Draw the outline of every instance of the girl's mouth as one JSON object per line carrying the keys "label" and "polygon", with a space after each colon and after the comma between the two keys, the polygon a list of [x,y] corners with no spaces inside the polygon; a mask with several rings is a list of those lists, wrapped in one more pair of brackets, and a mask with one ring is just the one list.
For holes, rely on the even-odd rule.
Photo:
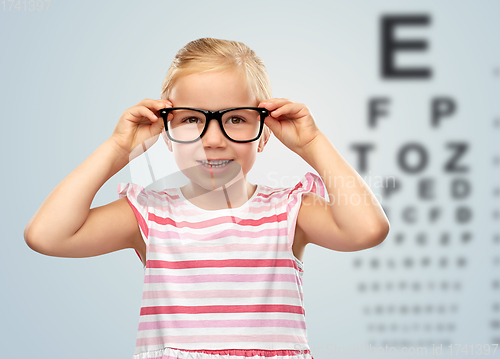
{"label": "girl's mouth", "polygon": [[229,163],[233,161],[234,160],[224,160],[208,161],[204,161],[196,160],[205,167],[210,168],[219,168],[227,166]]}

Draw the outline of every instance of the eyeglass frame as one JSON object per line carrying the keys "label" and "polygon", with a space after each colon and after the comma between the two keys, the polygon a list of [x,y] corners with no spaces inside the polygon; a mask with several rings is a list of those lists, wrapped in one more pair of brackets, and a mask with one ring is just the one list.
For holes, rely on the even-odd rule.
{"label": "eyeglass frame", "polygon": [[[214,111],[193,108],[187,107],[173,107],[169,108],[164,108],[158,111],[161,115],[165,130],[169,139],[172,141],[180,143],[192,143],[197,141],[201,139],[205,134],[208,128],[210,121],[215,119],[219,124],[221,130],[225,137],[234,142],[241,143],[247,143],[252,142],[259,139],[262,133],[265,118],[269,116],[269,112],[266,108],[256,107],[238,107]],[[183,109],[191,110],[203,113],[205,115],[206,121],[205,126],[199,137],[194,140],[190,141],[186,141],[176,140],[171,137],[168,131],[168,126],[164,125],[166,120],[168,124],[168,115],[172,110]],[[223,127],[222,121],[222,117],[224,113],[235,110],[239,110],[241,109],[248,109],[255,110],[260,113],[260,126],[258,135],[254,139],[242,141],[232,139],[228,136]]]}

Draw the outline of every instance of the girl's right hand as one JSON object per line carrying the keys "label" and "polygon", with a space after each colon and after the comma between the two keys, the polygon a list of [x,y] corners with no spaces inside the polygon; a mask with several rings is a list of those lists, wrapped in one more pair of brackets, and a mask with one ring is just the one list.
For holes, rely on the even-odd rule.
{"label": "girl's right hand", "polygon": [[136,157],[145,151],[157,141],[157,139],[164,127],[163,122],[158,111],[163,108],[174,107],[170,101],[162,99],[156,100],[146,98],[134,106],[128,109],[123,113],[118,122],[110,139],[115,143],[119,150],[130,157],[134,149],[139,145],[145,142],[146,148],[141,148],[135,151],[133,156],[129,160]]}

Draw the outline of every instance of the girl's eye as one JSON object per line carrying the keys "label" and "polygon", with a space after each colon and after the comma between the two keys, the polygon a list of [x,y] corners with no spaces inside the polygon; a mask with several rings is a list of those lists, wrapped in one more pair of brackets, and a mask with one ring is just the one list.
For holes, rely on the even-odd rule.
{"label": "girl's eye", "polygon": [[194,119],[195,120],[200,120],[198,118],[192,117],[193,118],[188,118],[182,121],[185,122],[192,123],[194,122],[189,122],[189,121]]}
{"label": "girl's eye", "polygon": [[246,122],[242,119],[237,117],[233,117],[229,119],[229,121],[234,120],[240,121],[241,122],[232,123],[235,124],[239,124],[243,122]]}

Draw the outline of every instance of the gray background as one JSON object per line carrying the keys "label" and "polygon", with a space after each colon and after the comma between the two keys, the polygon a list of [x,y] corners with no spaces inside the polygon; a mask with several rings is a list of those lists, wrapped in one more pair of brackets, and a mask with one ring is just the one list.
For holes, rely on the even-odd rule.
{"label": "gray background", "polygon": [[[306,248],[304,285],[309,341],[315,359],[332,358],[334,347],[393,346],[401,354],[401,347],[443,343],[443,355],[432,354],[432,345],[427,354],[413,357],[445,356],[449,342],[469,346],[469,353],[454,356],[471,357],[470,346],[500,343],[499,241],[493,236],[500,231],[498,214],[499,198],[493,191],[499,185],[498,146],[500,111],[498,100],[500,78],[499,1],[257,1],[245,2],[221,1],[58,1],[40,2],[41,10],[29,11],[29,4],[0,3],[0,107],[2,111],[2,241],[0,280],[2,357],[73,358],[132,358],[139,316],[143,274],[141,262],[132,249],[81,259],[48,257],[30,250],[23,238],[24,227],[53,189],[110,136],[122,112],[145,98],[159,98],[161,84],[175,53],[189,41],[205,36],[245,42],[265,61],[273,87],[273,95],[308,105],[321,130],[354,168],[359,168],[359,158],[351,146],[356,143],[375,144],[368,161],[367,181],[386,176],[396,177],[402,186],[393,196],[380,199],[391,221],[391,233],[381,246],[358,252],[338,252],[312,245]],[[427,80],[388,80],[380,77],[380,16],[391,14],[428,14],[432,20],[428,26],[397,29],[397,38],[425,40],[429,46],[427,51],[397,55],[397,66],[431,67],[434,76]],[[273,137],[249,174],[248,181],[275,186],[293,186],[311,167]],[[117,184],[132,180],[146,186],[143,155],[108,181],[96,194],[92,208],[118,199]],[[410,142],[419,142],[429,153],[428,166],[418,174],[407,174],[396,164],[399,149]],[[438,128],[430,127],[430,104],[434,96],[448,96],[457,102],[457,112]],[[470,147],[459,162],[470,169],[459,176],[444,172],[443,166],[453,153],[446,146],[446,142],[465,141]],[[379,96],[391,99],[387,117],[374,129],[368,127],[368,100]],[[177,171],[168,152],[157,143],[150,159],[160,177]],[[455,178],[464,178],[473,186],[471,196],[460,200],[451,198],[450,183]],[[424,201],[417,197],[418,182],[424,178],[435,181],[435,198]],[[459,224],[453,215],[462,204],[474,213],[471,221]],[[405,223],[402,212],[414,205],[418,221]],[[429,221],[429,210],[436,206],[443,212],[436,222]],[[459,239],[464,232],[471,232],[471,240],[464,244]],[[418,264],[425,255],[432,260],[427,268]],[[439,244],[442,234],[449,234],[449,245]],[[420,234],[428,236],[425,246],[417,242]],[[412,311],[430,305],[433,312]],[[442,257],[449,261],[445,267],[438,264]],[[379,195],[383,190],[372,184],[373,191]],[[463,256],[465,266],[454,264]]]}

